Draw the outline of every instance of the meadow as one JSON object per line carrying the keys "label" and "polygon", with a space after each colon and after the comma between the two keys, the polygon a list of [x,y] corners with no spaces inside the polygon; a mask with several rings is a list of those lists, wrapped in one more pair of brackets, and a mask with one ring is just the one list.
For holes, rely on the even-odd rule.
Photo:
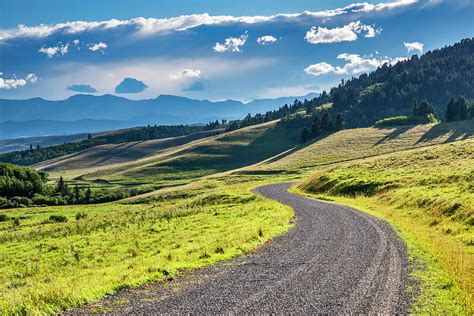
{"label": "meadow", "polygon": [[[303,181],[313,174],[353,162],[367,163],[372,159],[389,157],[393,151],[411,157],[412,148],[428,146],[418,150],[434,150],[438,144],[471,138],[474,134],[472,125],[458,123],[387,128],[383,129],[369,128],[342,131],[305,145],[299,143],[297,134],[278,124],[271,122],[195,141],[167,149],[132,162],[101,167],[55,171],[53,177],[63,175],[74,182],[114,187],[141,186],[165,186],[158,190],[119,201],[104,204],[25,208],[0,211],[6,217],[0,224],[0,310],[10,313],[52,313],[99,299],[125,287],[138,285],[151,280],[164,280],[189,269],[203,266],[247,252],[290,228],[293,212],[288,207],[253,194],[251,189],[263,184],[287,181]],[[460,286],[459,279],[452,276],[443,262],[449,258],[435,251],[429,239],[418,238],[395,217],[387,217],[408,243],[411,255],[423,264],[412,273],[425,286],[414,311],[429,311],[428,300],[440,311],[452,306],[462,310],[468,288]],[[409,217],[422,212],[414,205],[410,213],[403,213],[406,222],[412,223],[414,229],[424,229],[435,237],[439,235],[469,252],[464,258],[471,258],[472,239],[469,231],[462,231],[468,226],[467,217],[462,221],[449,217],[438,217],[443,220],[432,227]],[[355,206],[370,208],[375,215],[382,216],[385,209],[397,206],[373,196],[357,195],[357,199],[350,197],[328,197],[332,199],[340,198]],[[445,274],[452,284],[439,289],[436,277]],[[468,198],[461,210],[472,208],[472,199]],[[369,199],[373,204],[360,204],[361,199]],[[464,140],[465,146],[470,149],[473,141]],[[463,163],[472,166],[470,155]],[[450,227],[453,232],[446,234],[443,227]],[[448,157],[438,168],[450,163]],[[442,196],[451,191],[435,191]],[[424,168],[423,172],[428,173],[436,169]],[[400,191],[405,182],[400,181]],[[446,304],[452,298],[453,304]]]}
{"label": "meadow", "polygon": [[470,139],[462,141],[400,152],[331,167],[318,172],[299,186],[299,191],[317,198],[348,204],[385,219],[400,231],[401,235],[407,243],[412,256],[420,261],[425,268],[412,272],[420,281],[420,294],[412,308],[415,313],[425,312],[462,314],[474,309],[474,255],[474,140]]}

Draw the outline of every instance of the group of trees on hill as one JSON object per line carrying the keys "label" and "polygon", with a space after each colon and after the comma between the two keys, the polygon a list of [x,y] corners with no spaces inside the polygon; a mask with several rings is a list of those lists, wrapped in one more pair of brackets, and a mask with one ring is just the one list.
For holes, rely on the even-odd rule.
{"label": "group of trees on hill", "polygon": [[343,115],[340,113],[338,113],[334,122],[333,121],[329,112],[325,112],[320,118],[320,114],[314,114],[312,118],[312,123],[310,128],[304,127],[301,132],[300,137],[302,142],[304,143],[311,139],[317,138],[335,132],[339,131],[345,128],[345,121]]}
{"label": "group of trees on hill", "polygon": [[468,102],[463,96],[459,96],[456,98],[451,98],[448,103],[446,109],[445,116],[446,122],[461,121],[470,119],[474,119],[474,104],[471,100],[470,105]]}
{"label": "group of trees on hill", "polygon": [[182,136],[198,132],[203,130],[204,126],[190,126],[186,125],[164,126],[151,126],[147,126],[108,133],[93,137],[89,134],[88,138],[84,140],[45,147],[39,147],[33,148],[31,145],[29,150],[11,152],[0,155],[0,162],[10,163],[24,166],[33,164],[50,159],[77,152],[94,146],[106,144],[116,144],[124,142],[152,140],[153,139]]}
{"label": "group of trees on hill", "polygon": [[47,184],[48,178],[46,172],[38,171],[30,167],[21,166],[5,163],[0,163],[0,208],[8,208],[39,205],[56,205],[77,204],[98,203],[111,201],[120,199],[149,191],[135,189],[129,190],[113,188],[115,189],[102,188],[93,190],[89,185],[78,185],[70,186],[61,176],[55,184]]}

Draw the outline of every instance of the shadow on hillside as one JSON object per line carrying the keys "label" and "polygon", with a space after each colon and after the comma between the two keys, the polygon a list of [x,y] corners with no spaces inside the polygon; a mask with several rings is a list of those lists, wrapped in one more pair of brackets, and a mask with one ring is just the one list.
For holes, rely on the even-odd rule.
{"label": "shadow on hillside", "polygon": [[424,142],[428,142],[437,138],[445,136],[446,134],[450,134],[443,143],[448,143],[457,140],[461,140],[469,138],[474,136],[474,123],[473,119],[468,121],[449,123],[445,123],[437,124],[433,126],[424,134],[420,138],[417,142],[417,144]]}
{"label": "shadow on hillside", "polygon": [[[412,125],[407,125],[405,126],[401,126],[397,127],[390,133],[375,143],[372,147],[375,147],[388,141],[398,138],[398,137],[414,127],[416,126]],[[388,127],[386,128],[379,128],[382,129],[391,129],[394,127]]]}

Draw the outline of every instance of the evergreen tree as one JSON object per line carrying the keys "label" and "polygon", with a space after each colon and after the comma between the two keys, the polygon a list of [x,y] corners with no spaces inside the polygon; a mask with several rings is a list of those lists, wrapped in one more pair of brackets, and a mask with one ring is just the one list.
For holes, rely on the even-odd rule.
{"label": "evergreen tree", "polygon": [[454,98],[450,98],[449,102],[448,102],[445,114],[445,118],[447,122],[451,122],[459,120],[458,119],[457,102]]}
{"label": "evergreen tree", "polygon": [[334,126],[335,131],[339,131],[344,129],[345,127],[345,123],[343,115],[340,113],[338,113],[336,117],[335,123]]}
{"label": "evergreen tree", "polygon": [[81,195],[81,191],[78,185],[76,184],[74,187],[74,199],[77,201],[75,202],[80,201]]}
{"label": "evergreen tree", "polygon": [[429,114],[433,114],[434,116],[435,112],[433,106],[425,99],[422,99],[418,105],[416,113],[419,114],[414,116],[425,117],[429,115]]}
{"label": "evergreen tree", "polygon": [[325,112],[321,120],[321,132],[324,133],[328,133],[332,131],[333,129],[333,123],[330,115],[329,112]]}
{"label": "evergreen tree", "polygon": [[62,176],[61,175],[57,183],[57,185],[56,192],[60,194],[62,196],[67,196],[69,193],[69,189],[67,184],[64,180]]}
{"label": "evergreen tree", "polygon": [[318,114],[315,114],[313,118],[313,122],[311,128],[311,133],[312,137],[319,137],[321,134],[321,120]]}
{"label": "evergreen tree", "polygon": [[86,191],[85,196],[85,201],[88,203],[90,203],[92,198],[92,194],[90,186],[89,186]]}
{"label": "evergreen tree", "polygon": [[301,136],[300,134],[301,141],[302,143],[306,143],[309,139],[310,137],[310,133],[309,131],[305,126],[301,132]]}
{"label": "evergreen tree", "polygon": [[92,139],[92,135],[89,133],[87,137],[88,140]]}
{"label": "evergreen tree", "polygon": [[467,102],[465,98],[461,96],[457,98],[457,104],[458,120],[460,121],[467,120],[469,117],[469,110]]}

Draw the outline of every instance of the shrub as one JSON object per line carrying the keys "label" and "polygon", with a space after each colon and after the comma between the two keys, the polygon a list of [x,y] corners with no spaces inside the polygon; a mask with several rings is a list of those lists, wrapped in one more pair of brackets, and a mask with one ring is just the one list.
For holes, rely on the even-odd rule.
{"label": "shrub", "polygon": [[408,125],[424,124],[437,123],[438,121],[433,114],[429,113],[431,114],[426,115],[428,116],[420,117],[398,116],[386,118],[378,121],[373,125],[376,127],[388,127]]}
{"label": "shrub", "polygon": [[4,222],[8,220],[9,219],[7,215],[5,214],[0,214],[0,222]]}
{"label": "shrub", "polygon": [[88,215],[84,213],[77,213],[75,216],[76,220],[79,220],[86,217]]}
{"label": "shrub", "polygon": [[68,218],[66,216],[60,215],[52,215],[49,217],[49,221],[52,222],[59,222],[63,223],[68,221]]}

